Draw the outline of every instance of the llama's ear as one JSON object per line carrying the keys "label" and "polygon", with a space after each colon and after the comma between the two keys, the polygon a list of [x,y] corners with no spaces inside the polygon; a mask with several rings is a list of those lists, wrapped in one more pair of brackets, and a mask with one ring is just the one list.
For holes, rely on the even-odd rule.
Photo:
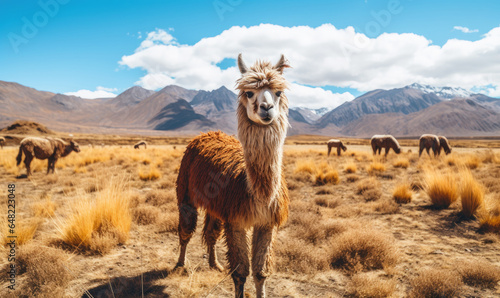
{"label": "llama's ear", "polygon": [[241,74],[243,74],[247,72],[248,71],[248,67],[245,64],[242,58],[242,54],[240,53],[238,56],[238,66]]}
{"label": "llama's ear", "polygon": [[287,59],[285,58],[283,54],[282,54],[280,59],[276,65],[274,67],[276,70],[282,74],[285,68],[290,68],[291,66],[287,63],[289,63]]}

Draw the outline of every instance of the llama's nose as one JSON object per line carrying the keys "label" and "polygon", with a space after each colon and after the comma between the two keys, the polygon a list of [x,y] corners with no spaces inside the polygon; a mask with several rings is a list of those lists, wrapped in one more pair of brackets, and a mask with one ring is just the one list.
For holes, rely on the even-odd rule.
{"label": "llama's nose", "polygon": [[269,103],[262,103],[260,106],[261,109],[267,112],[268,111],[273,108],[274,108],[274,105]]}

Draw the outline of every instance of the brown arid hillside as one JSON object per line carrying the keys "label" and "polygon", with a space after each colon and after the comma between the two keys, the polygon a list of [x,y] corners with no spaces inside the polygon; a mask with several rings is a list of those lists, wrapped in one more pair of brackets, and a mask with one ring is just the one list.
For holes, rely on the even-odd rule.
{"label": "brown arid hillside", "polygon": [[4,128],[0,130],[0,134],[7,134],[28,135],[52,135],[55,133],[43,125],[35,122],[19,120]]}
{"label": "brown arid hillside", "polygon": [[[366,140],[346,140],[348,151],[326,157],[326,145],[286,145],[284,153],[284,173],[290,193],[290,217],[278,231],[275,244],[275,273],[267,279],[267,295],[273,297],[500,297],[500,155],[499,148],[470,148],[487,141],[451,140],[452,154],[435,158],[424,155],[419,159],[416,147],[404,147],[401,154],[390,153],[387,158],[373,156]],[[188,246],[186,272],[173,271],[179,252],[179,239],[177,233],[178,213],[175,183],[185,145],[152,145],[136,151],[129,140],[129,146],[116,145],[92,148],[81,143],[81,153],[73,153],[57,162],[55,174],[45,175],[47,162],[36,160],[31,164],[35,174],[29,179],[19,178],[26,170],[15,165],[16,147],[6,147],[0,154],[0,185],[15,184],[16,204],[17,268],[16,291],[9,291],[7,277],[0,278],[0,297],[235,297],[229,270],[218,272],[209,269],[206,250],[201,240],[203,212],[198,216],[198,230]],[[7,255],[7,200],[1,200],[0,254]],[[223,239],[218,242],[218,258],[227,269]],[[324,138],[302,136],[293,142],[325,142]],[[245,286],[249,296],[256,297],[253,282],[250,276]],[[86,135],[79,138],[88,141],[99,142],[102,135]],[[7,258],[0,258],[0,270],[6,271],[9,265]],[[180,141],[164,139],[163,143]],[[125,141],[116,136],[115,142]]]}

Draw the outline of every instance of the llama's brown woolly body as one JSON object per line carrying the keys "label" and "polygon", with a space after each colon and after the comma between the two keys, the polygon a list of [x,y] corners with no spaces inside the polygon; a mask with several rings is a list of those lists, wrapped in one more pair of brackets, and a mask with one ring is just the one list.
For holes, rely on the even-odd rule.
{"label": "llama's brown woolly body", "polygon": [[145,141],[141,141],[139,142],[134,145],[134,149],[140,149],[140,146],[144,146],[145,149],[147,149],[147,142]]}
{"label": "llama's brown woolly body", "polygon": [[385,156],[389,153],[390,149],[393,149],[396,154],[399,154],[401,152],[401,148],[397,140],[391,135],[374,135],[371,139],[371,143],[372,149],[374,154],[381,154],[381,151],[384,147],[385,151]]}
{"label": "llama's brown woolly body", "polygon": [[440,148],[439,152],[440,154],[442,148],[444,150],[446,155],[451,153],[452,150],[446,137],[442,136],[439,136]]}
{"label": "llama's brown woolly body", "polygon": [[31,171],[30,167],[31,161],[35,158],[43,160],[48,159],[48,165],[47,174],[51,171],[54,173],[55,169],[55,164],[59,158],[64,157],[71,153],[73,151],[80,152],[79,146],[75,141],[66,142],[61,139],[48,137],[46,138],[28,137],[21,141],[17,158],[17,166],[22,162],[22,155],[24,152],[25,158],[24,162],[27,169],[27,175],[31,176]]}
{"label": "llama's brown woolly body", "polygon": [[[182,161],[177,182],[177,194],[181,204],[187,193],[191,204],[197,208],[202,208],[213,217],[226,222],[247,228],[259,221],[261,216],[259,204],[249,191],[247,185],[247,178],[246,165],[241,144],[238,140],[221,132],[211,132],[201,135],[192,140],[188,146]],[[288,193],[285,181],[282,177],[280,193],[277,197],[277,204],[273,204],[274,208],[268,215],[268,224],[275,225],[280,225],[285,222],[288,216]],[[268,181],[258,180],[257,182],[265,185]]]}
{"label": "llama's brown woolly body", "polygon": [[439,138],[435,135],[429,134],[423,134],[419,139],[419,157],[420,157],[424,149],[425,149],[428,155],[430,155],[430,149],[432,149],[434,154],[434,156],[438,156],[441,150],[440,142]]}
{"label": "llama's brown woolly body", "polygon": [[340,156],[341,154],[341,150],[343,150],[345,152],[347,149],[347,147],[343,144],[341,140],[333,139],[332,139],[327,142],[328,150],[328,156],[330,155],[332,148],[336,148],[337,150],[337,155]]}

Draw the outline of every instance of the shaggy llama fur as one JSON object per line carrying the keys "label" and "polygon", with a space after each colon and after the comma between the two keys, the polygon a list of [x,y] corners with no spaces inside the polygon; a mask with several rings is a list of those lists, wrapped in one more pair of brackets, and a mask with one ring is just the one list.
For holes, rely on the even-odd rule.
{"label": "shaggy llama fur", "polygon": [[55,172],[55,164],[60,157],[64,157],[68,155],[73,151],[80,152],[80,149],[78,144],[72,140],[68,143],[67,143],[61,139],[48,137],[46,138],[28,137],[21,141],[17,158],[17,165],[21,164],[23,152],[25,156],[24,162],[27,170],[27,177],[32,175],[30,165],[34,157],[35,158],[43,160],[48,159],[48,165],[47,174]]}
{"label": "shaggy llama fur", "polygon": [[288,100],[283,92],[288,86],[282,75],[284,68],[289,67],[283,56],[275,66],[267,62],[258,61],[248,69],[239,55],[238,64],[242,77],[236,82],[239,93],[239,102],[237,112],[239,141],[221,132],[210,132],[196,137],[188,146],[182,160],[177,183],[177,191],[179,210],[179,234],[181,249],[177,267],[183,267],[185,262],[186,247],[196,228],[198,208],[206,211],[203,239],[208,248],[210,268],[222,269],[216,258],[215,245],[223,230],[228,251],[227,257],[235,286],[235,297],[244,297],[244,287],[250,266],[247,232],[253,226],[251,265],[256,289],[257,297],[265,297],[265,280],[271,274],[273,265],[272,249],[277,228],[286,222],[288,215],[288,190],[282,171],[283,148],[288,126]]}
{"label": "shaggy llama fur", "polygon": [[147,145],[146,141],[141,141],[139,142],[134,145],[134,149],[140,149],[140,146],[144,146],[145,149],[147,149]]}
{"label": "shaggy llama fur", "polygon": [[332,149],[333,148],[337,148],[337,155],[340,156],[341,154],[341,150],[345,151],[344,152],[348,149],[347,148],[340,140],[336,139],[332,139],[327,142],[328,150],[328,155],[329,157]]}
{"label": "shaggy llama fur", "polygon": [[452,150],[447,138],[443,136],[438,136],[440,144],[440,149],[438,154],[440,154],[442,148],[444,150],[446,155],[450,154]]}
{"label": "shaggy llama fur", "polygon": [[392,148],[397,155],[401,152],[401,148],[397,140],[391,135],[374,135],[371,139],[371,144],[374,156],[378,153],[378,154],[382,154],[381,153],[382,148],[385,148],[385,155],[386,157],[389,152]]}
{"label": "shaggy llama fur", "polygon": [[439,138],[435,135],[429,134],[425,134],[420,137],[419,142],[419,157],[420,157],[424,149],[425,149],[428,155],[430,156],[430,150],[431,148],[433,152],[435,157],[438,156],[441,150],[440,142]]}

